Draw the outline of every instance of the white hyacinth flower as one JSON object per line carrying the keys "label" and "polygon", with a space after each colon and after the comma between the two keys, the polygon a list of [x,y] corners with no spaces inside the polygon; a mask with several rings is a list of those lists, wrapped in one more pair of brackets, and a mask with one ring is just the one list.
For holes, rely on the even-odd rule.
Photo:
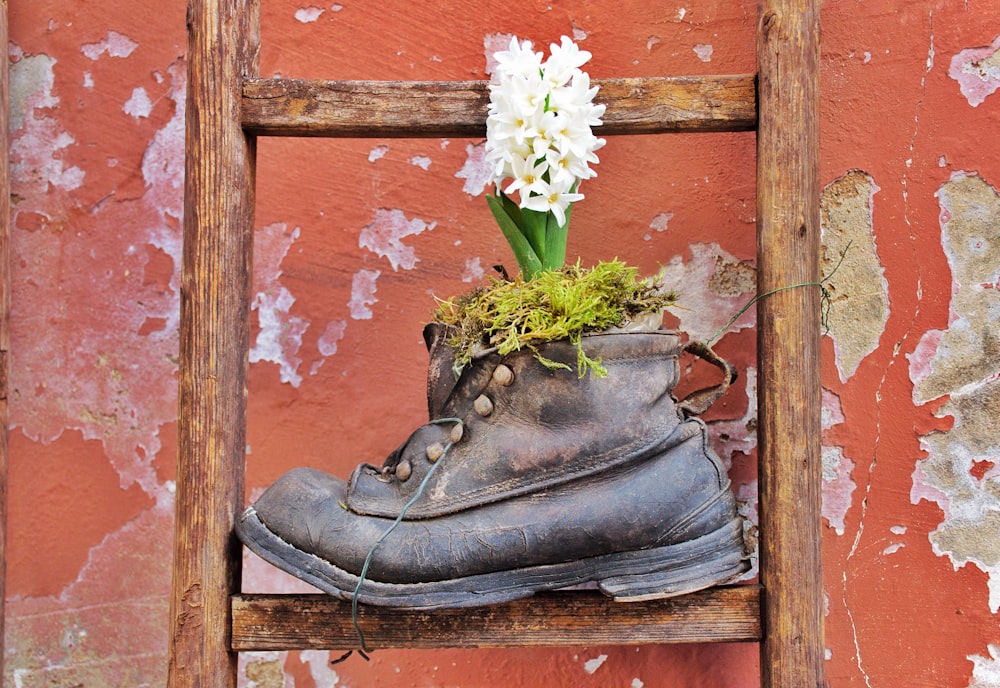
{"label": "white hyacinth flower", "polygon": [[[539,268],[561,269],[565,248],[565,231],[571,204],[584,198],[578,190],[581,181],[597,175],[590,166],[599,162],[596,153],[606,142],[592,133],[592,127],[602,124],[605,106],[592,102],[599,89],[591,86],[589,76],[580,69],[592,56],[564,35],[559,44],[550,44],[550,56],[546,59],[532,48],[532,42],[512,38],[507,50],[495,53],[496,64],[490,85],[490,102],[487,121],[486,162],[498,191],[490,206],[514,249],[522,269],[534,273]],[[560,250],[552,250],[552,242],[544,237],[556,231],[562,246]],[[511,231],[521,232],[525,239],[511,238]],[[521,212],[513,208],[514,195]]]}
{"label": "white hyacinth flower", "polygon": [[[512,38],[507,50],[494,54],[497,62],[490,88],[490,104],[487,123],[487,160],[497,185],[510,176],[516,179],[506,190],[517,190],[520,208],[538,207],[541,201],[528,204],[533,195],[541,195],[536,184],[524,183],[526,161],[530,155],[540,168],[546,160],[558,160],[559,187],[566,190],[597,174],[588,166],[599,161],[594,153],[606,143],[592,134],[591,127],[601,124],[605,106],[592,104],[598,89],[590,86],[589,76],[579,68],[591,58],[591,53],[580,49],[570,38],[562,36],[560,44],[550,44],[550,57],[543,62],[543,54],[532,51],[532,42]],[[536,173],[539,177],[549,171],[546,165]],[[573,175],[574,183],[567,184],[567,174]]]}

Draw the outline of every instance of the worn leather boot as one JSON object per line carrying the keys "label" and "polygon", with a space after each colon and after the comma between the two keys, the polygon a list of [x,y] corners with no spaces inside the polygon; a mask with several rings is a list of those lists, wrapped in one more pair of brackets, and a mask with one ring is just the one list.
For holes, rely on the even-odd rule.
{"label": "worn leather boot", "polygon": [[428,390],[430,422],[414,431],[380,466],[361,464],[346,482],[313,468],[298,468],[283,476],[240,516],[236,529],[244,543],[262,558],[333,595],[370,604],[430,608],[485,605],[529,596],[538,591],[592,582],[617,600],[635,600],[674,596],[720,583],[747,570],[741,524],[725,469],[709,447],[704,423],[694,418],[725,391],[734,374],[730,366],[703,347],[688,347],[724,370],[724,383],[676,401],[671,394],[679,378],[680,338],[670,331],[595,334],[582,338],[583,349],[607,368],[607,377],[577,376],[575,347],[566,341],[540,345],[539,354],[571,369],[550,369],[526,349],[506,356],[484,351],[456,377],[442,326],[429,325],[425,333],[431,356]]}

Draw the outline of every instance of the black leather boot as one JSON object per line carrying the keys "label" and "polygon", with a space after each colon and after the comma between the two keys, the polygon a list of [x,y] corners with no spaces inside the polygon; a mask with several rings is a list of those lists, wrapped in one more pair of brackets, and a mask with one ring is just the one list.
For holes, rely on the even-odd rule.
{"label": "black leather boot", "polygon": [[442,327],[433,324],[424,332],[431,354],[428,395],[431,422],[419,428],[379,466],[362,463],[346,482],[315,469],[296,469],[283,476],[240,516],[236,529],[244,543],[264,559],[331,594],[365,603],[425,608],[484,605],[520,598],[544,590],[591,582],[618,600],[634,600],[673,596],[708,587],[738,575],[747,569],[741,524],[726,471],[708,445],[705,424],[694,418],[726,390],[733,376],[732,368],[704,347],[687,347],[724,370],[724,382],[677,401],[671,396],[679,375],[680,338],[673,332],[605,333],[583,337],[583,349],[607,368],[607,377],[578,376],[576,347],[566,341],[539,345],[539,354],[570,369],[551,369],[526,350],[504,356],[484,351],[456,377]]}

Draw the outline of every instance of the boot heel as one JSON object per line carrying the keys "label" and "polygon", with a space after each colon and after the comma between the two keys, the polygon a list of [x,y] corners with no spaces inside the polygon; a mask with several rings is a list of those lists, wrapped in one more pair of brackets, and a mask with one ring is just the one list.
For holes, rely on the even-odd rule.
{"label": "boot heel", "polygon": [[748,570],[749,566],[743,544],[741,519],[736,518],[717,530],[698,539],[645,551],[643,559],[644,569],[642,573],[609,576],[598,581],[598,587],[602,592],[618,601],[639,601],[677,596],[710,587],[727,581]]}

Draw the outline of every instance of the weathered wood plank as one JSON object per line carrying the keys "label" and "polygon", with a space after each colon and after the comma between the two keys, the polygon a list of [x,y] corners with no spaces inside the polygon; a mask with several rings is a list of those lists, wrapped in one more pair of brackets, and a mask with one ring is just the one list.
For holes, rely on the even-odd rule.
{"label": "weathered wood plank", "polygon": [[[616,602],[595,591],[570,591],[546,593],[528,599],[488,607],[421,612],[412,610],[359,606],[359,622],[370,648],[418,648],[532,646],[568,646],[591,644],[641,644],[695,642],[751,641],[760,639],[759,587],[752,585],[717,588],[667,600],[628,603]],[[358,637],[351,621],[351,604],[326,595],[238,595],[233,597],[233,649],[238,651],[294,649],[349,649],[358,647]]]}
{"label": "weathered wood plank", "polygon": [[[9,64],[6,60],[0,72],[0,126],[0,199],[0,601],[5,599],[7,495],[8,451],[8,427],[9,423],[8,396],[10,333],[11,281],[10,277],[11,261],[11,232],[9,150]],[[0,0],[0,45],[8,45],[8,0]],[[4,639],[5,617],[2,601],[0,602],[0,676],[4,675]]]}
{"label": "weathered wood plank", "polygon": [[254,175],[254,144],[239,125],[239,83],[257,69],[259,0],[191,0],[188,9],[188,72],[184,222],[181,292],[177,487],[168,679],[170,687],[236,687],[236,654],[229,649],[229,597],[239,586],[241,549],[232,529],[244,497],[245,429],[253,227]]}
{"label": "weathered wood plank", "polygon": [[[243,81],[242,120],[245,129],[258,135],[352,137],[484,137],[489,95],[486,81],[435,82],[326,81],[261,78]],[[756,89],[753,75],[726,76],[596,79],[593,83],[601,88],[596,100],[608,105],[600,135],[753,130],[756,123]]]}
{"label": "weathered wood plank", "polygon": [[819,267],[820,237],[818,144],[819,0],[764,0],[761,10],[758,43],[760,118],[758,132],[757,206],[758,226],[758,295],[783,289],[758,301],[758,347],[759,375],[758,412],[760,515],[760,569],[763,588],[762,613],[766,636],[761,645],[762,685],[768,688],[814,688],[823,685],[824,655],[822,610],[820,404],[820,308]]}

